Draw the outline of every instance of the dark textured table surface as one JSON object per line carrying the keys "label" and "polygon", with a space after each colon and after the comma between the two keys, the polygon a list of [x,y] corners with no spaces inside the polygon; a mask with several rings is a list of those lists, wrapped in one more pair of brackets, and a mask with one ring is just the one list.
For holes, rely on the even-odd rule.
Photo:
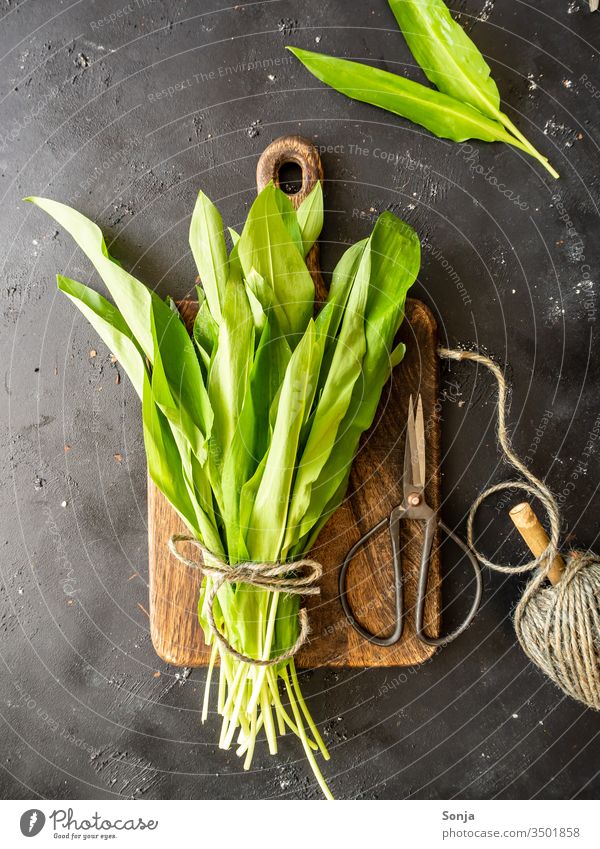
{"label": "dark textured table surface", "polygon": [[[344,244],[366,235],[376,213],[388,207],[415,226],[425,244],[417,294],[435,310],[444,342],[478,343],[508,365],[513,384],[511,419],[515,445],[560,497],[568,543],[588,548],[597,544],[600,409],[598,399],[598,147],[600,13],[591,15],[584,0],[453,0],[451,5],[489,60],[508,113],[562,174],[556,183],[535,162],[504,146],[473,143],[472,148],[444,142],[401,119],[343,97],[315,82],[283,49],[288,43],[357,58],[421,79],[385,0],[366,2],[269,0],[226,7],[218,2],[5,0],[0,7],[1,342],[3,451],[0,469],[0,717],[0,794],[4,797],[108,798],[307,797],[319,795],[296,740],[286,737],[276,760],[260,750],[248,775],[233,753],[217,750],[217,717],[200,727],[199,704],[205,672],[168,668],[153,652],[148,629],[145,464],[138,399],[92,330],[54,286],[56,271],[101,286],[68,236],[20,198],[39,193],[71,203],[100,223],[120,260],[162,294],[184,295],[195,275],[186,234],[195,195],[200,187],[217,202],[228,225],[239,226],[253,197],[256,158],[272,138],[297,131],[324,147],[326,218],[322,266],[329,273]],[[324,769],[337,797],[491,798],[588,797],[598,794],[598,715],[569,700],[528,663],[515,641],[510,616],[526,579],[486,573],[484,606],[469,632],[419,669],[306,672],[301,683],[333,756]],[[444,518],[463,530],[469,504],[485,483],[508,479],[510,471],[499,459],[494,437],[494,390],[489,378],[466,365],[443,370]],[[509,529],[505,512],[492,502],[484,515],[486,551],[517,562],[524,552]],[[446,598],[460,588],[464,571],[447,566]]]}

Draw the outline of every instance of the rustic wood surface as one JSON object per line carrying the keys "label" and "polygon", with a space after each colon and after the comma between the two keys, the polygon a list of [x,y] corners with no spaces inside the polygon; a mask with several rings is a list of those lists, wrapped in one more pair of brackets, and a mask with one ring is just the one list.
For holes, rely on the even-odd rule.
{"label": "rustic wood surface", "polygon": [[[389,648],[375,646],[362,639],[350,626],[343,615],[338,592],[338,573],[346,552],[362,534],[390,512],[402,500],[401,481],[405,427],[409,397],[422,393],[427,437],[427,499],[432,508],[440,507],[440,429],[436,403],[438,391],[437,331],[434,318],[423,303],[408,298],[405,320],[399,334],[408,352],[385,389],[373,427],[365,435],[353,467],[348,498],[324,528],[312,553],[324,566],[320,596],[307,600],[313,634],[296,659],[300,667],[406,666],[421,663],[436,650],[418,641],[414,633],[414,606],[423,530],[419,523],[405,522],[402,527],[402,550],[407,618],[401,641]],[[207,664],[209,654],[196,616],[201,575],[172,558],[165,544],[172,533],[186,533],[185,526],[150,480],[148,498],[150,613],[152,641],[159,656],[172,664],[189,667]],[[394,609],[391,549],[388,534],[384,530],[355,559],[348,574],[348,595],[357,617],[373,632],[384,634],[393,629]],[[323,176],[322,162],[314,146],[297,135],[276,139],[262,154],[257,165],[257,186],[260,191],[271,179],[279,186],[279,169],[285,162],[296,162],[302,169],[302,188],[290,197],[296,208]],[[433,549],[425,620],[429,634],[436,635],[440,621],[440,555]],[[319,249],[316,243],[306,259],[315,284],[317,300],[325,300],[326,290],[319,266]],[[198,306],[193,301],[184,301],[178,306],[190,330]]]}
{"label": "rustic wood surface", "polygon": [[[435,509],[440,504],[440,428],[437,413],[438,367],[435,353],[436,327],[432,314],[420,301],[408,299],[406,318],[399,334],[407,346],[407,353],[385,391],[373,427],[364,437],[353,468],[348,498],[323,530],[312,553],[324,566],[320,596],[307,601],[313,635],[296,659],[301,667],[407,666],[423,662],[435,651],[415,638],[413,610],[423,529],[419,523],[404,523],[402,546],[407,619],[402,640],[391,648],[381,648],[364,641],[346,622],[340,605],[337,582],[340,565],[350,546],[369,528],[385,516],[402,498],[400,479],[403,462],[405,424],[409,395],[422,393],[427,437],[427,500]],[[186,533],[186,528],[160,492],[149,481],[148,504],[150,601],[151,636],[158,655],[168,662],[181,666],[203,666],[209,658],[196,613],[201,574],[177,562],[166,549],[167,538],[173,533]],[[371,629],[386,634],[392,627],[394,614],[391,551],[386,531],[372,541],[352,565],[348,577],[349,596],[358,618]],[[440,565],[438,552],[433,550],[426,615],[429,633],[436,634],[440,616]],[[185,301],[179,306],[186,321],[193,320],[196,304]]]}

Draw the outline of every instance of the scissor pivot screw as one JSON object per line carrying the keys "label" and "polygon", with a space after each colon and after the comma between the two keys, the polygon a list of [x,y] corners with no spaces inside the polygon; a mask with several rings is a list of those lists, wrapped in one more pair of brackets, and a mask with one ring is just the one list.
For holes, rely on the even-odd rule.
{"label": "scissor pivot screw", "polygon": [[421,502],[421,497],[418,493],[412,492],[414,493],[409,494],[408,499],[407,498],[409,505],[414,506],[418,506]]}

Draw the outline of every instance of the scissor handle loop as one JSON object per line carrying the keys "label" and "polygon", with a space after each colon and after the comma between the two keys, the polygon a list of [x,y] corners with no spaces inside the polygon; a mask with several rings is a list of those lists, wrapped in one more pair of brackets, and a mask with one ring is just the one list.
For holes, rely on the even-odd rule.
{"label": "scissor handle loop", "polygon": [[[398,642],[402,634],[404,621],[403,600],[403,581],[400,554],[400,536],[399,523],[405,512],[402,507],[395,507],[389,517],[384,518],[360,538],[347,553],[340,571],[338,582],[341,605],[348,621],[359,635],[372,644],[383,647],[389,647]],[[360,624],[356,619],[348,598],[346,586],[347,571],[351,562],[360,549],[368,542],[370,538],[383,529],[388,524],[392,548],[394,575],[395,612],[395,625],[392,634],[384,638],[373,633]]]}
{"label": "scissor handle loop", "polygon": [[[450,643],[463,633],[470,624],[478,610],[482,595],[482,577],[480,567],[476,557],[466,544],[449,528],[441,521],[434,517],[426,522],[425,541],[419,575],[415,620],[415,629],[418,638],[426,644],[438,647]],[[424,614],[427,592],[430,557],[436,525],[467,555],[473,569],[476,583],[474,601],[464,621],[453,631],[446,635],[434,638],[427,635],[424,629]]]}

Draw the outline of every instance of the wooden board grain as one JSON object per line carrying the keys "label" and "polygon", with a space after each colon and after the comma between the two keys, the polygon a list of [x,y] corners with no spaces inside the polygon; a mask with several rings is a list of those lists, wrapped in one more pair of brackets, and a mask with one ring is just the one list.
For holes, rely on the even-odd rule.
{"label": "wooden board grain", "polygon": [[[394,647],[382,648],[364,641],[345,620],[338,595],[338,572],[347,550],[360,536],[400,502],[405,430],[409,395],[422,393],[427,439],[427,501],[435,510],[440,508],[440,427],[437,404],[438,388],[437,332],[434,318],[424,303],[408,298],[405,320],[398,335],[408,348],[403,362],[397,367],[383,395],[373,427],[363,438],[353,469],[346,501],[324,528],[311,554],[324,565],[320,595],[307,601],[312,631],[311,636],[296,658],[299,667],[407,666],[422,663],[436,650],[418,641],[414,633],[414,605],[423,527],[418,523],[404,523],[402,545],[407,619],[402,639]],[[208,663],[208,653],[197,618],[197,603],[201,575],[174,559],[166,547],[170,534],[187,532],[181,521],[155,486],[149,481],[148,498],[150,610],[151,635],[156,652],[164,660],[177,666],[199,666]],[[353,563],[348,579],[349,596],[358,619],[376,632],[387,633],[392,629],[393,613],[391,548],[385,531]],[[428,634],[437,635],[440,622],[440,559],[438,549],[433,549],[425,618]],[[180,307],[186,323],[192,321],[196,305],[185,301]]]}

